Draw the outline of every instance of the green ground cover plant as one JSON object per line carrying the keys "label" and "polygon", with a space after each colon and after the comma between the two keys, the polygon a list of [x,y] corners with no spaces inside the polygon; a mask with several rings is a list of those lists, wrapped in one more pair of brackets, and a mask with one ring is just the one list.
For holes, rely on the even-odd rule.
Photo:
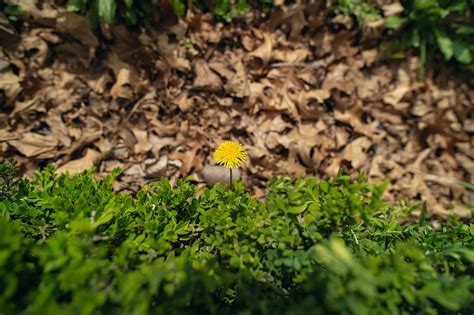
{"label": "green ground cover plant", "polygon": [[388,18],[385,23],[385,27],[389,29],[397,29],[400,33],[392,44],[394,48],[400,52],[404,49],[411,47],[419,52],[420,60],[422,67],[428,62],[431,61],[436,53],[441,53],[446,61],[453,60],[463,65],[472,65],[474,56],[474,1],[468,0],[447,1],[443,0],[418,0],[414,1],[402,1],[405,9],[400,15],[395,15]]}
{"label": "green ground cover plant", "polygon": [[[436,54],[442,55],[446,61],[454,61],[468,70],[472,70],[474,55],[474,0],[418,0],[412,1],[400,0],[404,10],[398,14],[387,17],[383,26],[388,30],[397,30],[392,36],[392,40],[388,45],[394,57],[399,58],[404,58],[408,48],[415,50],[421,59],[420,76],[424,77],[424,68],[426,64],[432,61]],[[382,19],[382,9],[378,7],[375,1],[367,0],[338,0],[333,3],[336,12],[355,16],[359,23]]]}
{"label": "green ground cover plant", "polygon": [[119,170],[102,180],[95,180],[93,170],[72,177],[55,175],[54,165],[38,172],[33,180],[22,179],[11,186],[14,167],[7,162],[1,166],[0,232],[0,314],[300,314],[310,312],[316,314],[471,314],[474,306],[474,256],[472,219],[453,216],[433,228],[426,206],[419,217],[411,215],[417,207],[404,205],[389,206],[380,199],[385,185],[371,185],[362,175],[355,182],[343,174],[329,180],[277,178],[269,181],[267,198],[261,202],[250,195],[241,182],[236,182],[232,191],[220,184],[199,191],[188,179],[179,180],[173,188],[167,179],[145,186],[135,196],[112,191],[112,184]]}

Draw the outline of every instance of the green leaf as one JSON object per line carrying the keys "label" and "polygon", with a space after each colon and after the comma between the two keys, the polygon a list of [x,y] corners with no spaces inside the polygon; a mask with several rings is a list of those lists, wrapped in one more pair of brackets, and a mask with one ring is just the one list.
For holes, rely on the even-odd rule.
{"label": "green leaf", "polygon": [[399,17],[400,16],[389,16],[385,22],[384,26],[389,29],[396,29],[400,28],[403,24],[407,22],[407,19]]}
{"label": "green leaf", "polygon": [[107,23],[111,23],[114,21],[116,10],[116,4],[115,0],[98,0],[98,8],[99,16],[103,18]]}
{"label": "green leaf", "polygon": [[177,15],[181,17],[182,17],[185,15],[186,9],[184,2],[180,0],[171,0],[171,3],[173,6]]}
{"label": "green leaf", "polygon": [[68,0],[66,7],[68,11],[77,12],[82,10],[84,6],[85,5],[84,0]]}
{"label": "green leaf", "polygon": [[125,20],[126,20],[128,24],[132,25],[136,25],[137,21],[137,17],[135,13],[132,9],[126,8],[125,13]]}
{"label": "green leaf", "polygon": [[470,25],[461,25],[456,27],[455,26],[455,30],[456,34],[460,34],[465,35],[474,34],[474,26]]}
{"label": "green leaf", "polygon": [[131,9],[133,5],[133,0],[124,0],[124,2],[127,8]]}
{"label": "green leaf", "polygon": [[474,191],[474,183],[470,183],[462,181],[458,181],[459,184],[472,191]]}
{"label": "green leaf", "polygon": [[445,58],[445,60],[450,60],[452,57],[454,52],[453,49],[453,43],[451,39],[442,31],[438,29],[436,31],[435,29],[436,39],[439,47]]}
{"label": "green leaf", "polygon": [[236,7],[238,13],[240,14],[244,14],[250,11],[252,7],[251,6],[246,0],[240,0]]}
{"label": "green leaf", "polygon": [[301,213],[306,210],[311,202],[306,202],[305,204],[299,205],[290,206],[287,211],[289,213],[293,214],[297,214]]}
{"label": "green leaf", "polygon": [[20,5],[6,5],[3,10],[6,15],[14,16],[18,16],[21,15],[22,11],[22,9]]}
{"label": "green leaf", "polygon": [[470,64],[472,61],[472,56],[471,51],[469,46],[466,42],[458,40],[453,41],[453,47],[454,55],[457,61],[464,64]]}
{"label": "green leaf", "polygon": [[321,191],[325,192],[326,193],[327,193],[329,189],[329,185],[328,182],[323,180],[323,181],[320,182],[320,187]]}

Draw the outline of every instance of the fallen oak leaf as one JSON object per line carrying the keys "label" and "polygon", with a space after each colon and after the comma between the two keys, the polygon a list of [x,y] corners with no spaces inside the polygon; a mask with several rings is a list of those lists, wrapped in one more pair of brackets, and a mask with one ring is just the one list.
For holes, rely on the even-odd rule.
{"label": "fallen oak leaf", "polygon": [[297,104],[298,110],[300,114],[303,119],[314,119],[318,117],[324,111],[321,107],[325,100],[327,100],[330,96],[330,92],[326,90],[311,90],[307,92],[305,91],[300,92]]}
{"label": "fallen oak leaf", "polygon": [[212,71],[207,63],[202,59],[198,59],[194,64],[194,75],[195,75],[193,83],[193,88],[199,90],[204,90],[212,92],[216,92],[221,90],[223,85],[221,80],[217,74]]}
{"label": "fallen oak leaf", "polygon": [[22,78],[18,76],[11,71],[4,72],[0,72],[0,90],[2,90],[6,97],[6,103],[9,104],[13,103],[16,98],[22,90],[21,84]]}
{"label": "fallen oak leaf", "polygon": [[253,57],[259,59],[261,62],[260,66],[262,67],[270,62],[272,55],[273,48],[274,44],[274,41],[270,33],[266,32],[258,32],[263,38],[264,40],[262,44],[253,51],[249,52],[248,56]]}
{"label": "fallen oak leaf", "polygon": [[47,136],[32,132],[28,132],[23,134],[21,138],[16,140],[9,140],[8,144],[13,147],[26,157],[38,157],[48,158],[56,155],[53,153],[46,155],[45,154],[52,151],[57,147],[58,143],[57,138],[51,135]]}
{"label": "fallen oak leaf", "polygon": [[402,110],[406,109],[405,105],[400,104],[400,102],[406,94],[410,92],[418,89],[423,86],[425,85],[421,83],[417,83],[411,84],[403,83],[398,86],[393,90],[387,93],[383,96],[383,101],[387,104],[392,105],[394,108]]}
{"label": "fallen oak leaf", "polygon": [[99,152],[89,148],[87,148],[84,156],[76,160],[72,160],[61,166],[56,170],[56,174],[62,174],[67,172],[71,175],[84,171],[90,168],[96,164],[101,158],[103,154]]}
{"label": "fallen oak leaf", "polygon": [[134,144],[133,148],[133,152],[136,153],[143,153],[145,154],[152,149],[152,145],[149,140],[148,137],[148,133],[146,130],[142,130],[137,128],[133,128],[132,131],[135,138],[137,142]]}

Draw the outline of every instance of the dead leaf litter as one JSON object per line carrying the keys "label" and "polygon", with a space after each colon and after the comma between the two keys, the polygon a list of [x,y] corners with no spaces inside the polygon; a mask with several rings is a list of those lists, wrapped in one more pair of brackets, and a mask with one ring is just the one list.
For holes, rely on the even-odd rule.
{"label": "dead leaf litter", "polygon": [[[472,81],[458,79],[442,68],[436,75],[429,75],[424,83],[417,81],[418,61],[415,56],[403,61],[384,61],[379,58],[377,46],[366,47],[357,28],[345,28],[348,21],[332,18],[314,6],[289,8],[286,13],[272,16],[263,24],[253,21],[226,25],[212,21],[211,16],[199,14],[162,30],[148,28],[132,31],[120,26],[110,25],[101,37],[90,31],[87,18],[46,5],[41,9],[26,1],[29,20],[17,35],[11,27],[11,35],[19,38],[16,46],[0,48],[0,145],[2,156],[17,157],[22,164],[24,174],[31,175],[34,169],[52,162],[58,163],[58,172],[79,172],[94,165],[102,176],[118,166],[126,169],[114,188],[132,191],[144,184],[164,176],[174,179],[191,174],[198,183],[215,182],[218,177],[227,178],[213,168],[212,150],[223,140],[230,139],[243,143],[250,157],[241,170],[241,177],[258,196],[263,196],[266,179],[279,175],[330,177],[343,167],[354,176],[363,170],[373,182],[389,179],[390,184],[385,198],[391,201],[404,199],[425,200],[434,214],[445,215],[450,207],[463,212],[463,204],[473,203],[472,196],[458,181],[472,182],[474,153],[472,149],[474,91]],[[401,8],[393,5],[384,7],[387,15],[395,14]]]}

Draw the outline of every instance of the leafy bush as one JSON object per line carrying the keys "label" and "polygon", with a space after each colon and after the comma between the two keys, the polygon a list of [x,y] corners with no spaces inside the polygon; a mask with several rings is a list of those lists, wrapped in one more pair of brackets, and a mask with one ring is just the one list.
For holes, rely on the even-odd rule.
{"label": "leafy bush", "polygon": [[188,179],[178,181],[176,189],[165,179],[144,187],[134,196],[112,191],[112,183],[118,171],[100,181],[95,180],[93,170],[74,177],[54,175],[54,167],[48,167],[30,181],[22,180],[13,189],[10,199],[3,198],[0,203],[0,313],[5,314],[55,314],[61,312],[67,314],[250,314],[297,314],[311,310],[314,314],[332,313],[357,314],[416,313],[425,314],[470,312],[474,302],[474,251],[472,241],[474,226],[454,216],[435,229],[426,220],[427,212],[416,222],[409,216],[415,207],[390,207],[380,200],[384,186],[369,185],[363,176],[354,182],[342,174],[336,178],[319,182],[313,178],[301,178],[294,181],[287,178],[274,179],[269,184],[269,193],[265,201],[259,201],[246,192],[243,183],[237,183],[233,192],[220,185],[199,191]]}
{"label": "leafy bush", "polygon": [[[472,64],[474,56],[474,1],[470,0],[459,0],[455,1],[439,0],[418,0],[414,1],[402,1],[405,9],[401,16],[392,16],[387,19],[385,24],[386,28],[401,29],[401,35],[397,38],[396,43],[397,47],[403,49],[403,48],[412,47],[419,50],[422,66],[433,57],[433,52],[440,51],[447,61],[453,59],[462,64]],[[438,48],[434,50],[430,48]]]}

